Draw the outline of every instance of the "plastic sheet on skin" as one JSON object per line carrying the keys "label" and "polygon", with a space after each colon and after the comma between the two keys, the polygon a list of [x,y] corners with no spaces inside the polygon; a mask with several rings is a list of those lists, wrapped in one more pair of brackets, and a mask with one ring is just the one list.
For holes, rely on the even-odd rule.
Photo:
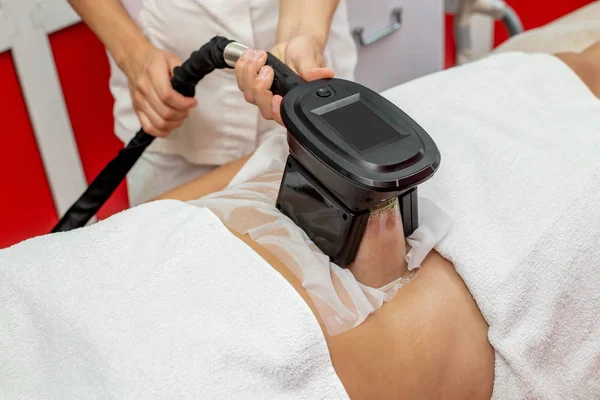
{"label": "plastic sheet on skin", "polygon": [[[299,279],[311,298],[330,335],[336,335],[359,325],[372,313],[382,306],[385,301],[389,301],[401,286],[410,280],[413,273],[405,273],[404,260],[400,260],[402,272],[394,276],[395,282],[381,290],[360,283],[349,269],[344,269],[330,262],[328,257],[320,251],[302,230],[276,208],[275,204],[284,168],[279,168],[278,163],[273,163],[272,169],[245,181],[232,184],[224,190],[190,202],[195,205],[209,208],[230,228],[242,234],[247,234],[256,242],[272,253]],[[367,259],[368,255],[363,249],[362,259]]]}

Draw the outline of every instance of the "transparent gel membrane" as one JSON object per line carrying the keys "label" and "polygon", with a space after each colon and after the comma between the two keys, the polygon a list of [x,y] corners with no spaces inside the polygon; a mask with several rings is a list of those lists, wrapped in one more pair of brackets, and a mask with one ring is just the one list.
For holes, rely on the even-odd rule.
{"label": "transparent gel membrane", "polygon": [[367,225],[354,262],[349,267],[356,279],[363,284],[375,288],[385,289],[392,285],[400,285],[407,282],[413,277],[415,270],[409,271],[406,260],[407,248],[405,240],[398,199],[394,198],[380,205],[371,211]]}
{"label": "transparent gel membrane", "polygon": [[190,202],[194,205],[210,209],[229,228],[241,234],[247,234],[257,243],[270,252],[299,279],[309,295],[329,335],[336,335],[358,326],[371,314],[392,298],[400,287],[410,281],[415,273],[408,271],[405,261],[406,248],[398,201],[394,200],[381,205],[372,211],[355,260],[348,268],[342,268],[335,264],[309,239],[305,232],[279,211],[275,206],[282,175],[282,165],[262,170],[260,174],[229,186],[221,191]]}

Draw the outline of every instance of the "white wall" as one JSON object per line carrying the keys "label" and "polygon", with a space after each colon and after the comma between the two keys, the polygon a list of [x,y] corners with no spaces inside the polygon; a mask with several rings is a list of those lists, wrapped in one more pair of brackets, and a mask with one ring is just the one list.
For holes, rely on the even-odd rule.
{"label": "white wall", "polygon": [[400,29],[381,40],[367,47],[359,47],[359,58],[356,73],[356,80],[372,89],[380,91],[427,74],[441,70],[444,66],[444,0],[347,0],[351,28],[364,27],[364,36],[368,37],[390,25],[393,21],[392,10],[398,7],[403,8],[402,21]]}
{"label": "white wall", "polygon": [[1,0],[0,5],[0,51],[10,51],[13,59],[47,177],[58,214],[62,215],[85,189],[87,185],[68,115],[48,38],[48,34],[77,22],[78,18],[65,0]]}

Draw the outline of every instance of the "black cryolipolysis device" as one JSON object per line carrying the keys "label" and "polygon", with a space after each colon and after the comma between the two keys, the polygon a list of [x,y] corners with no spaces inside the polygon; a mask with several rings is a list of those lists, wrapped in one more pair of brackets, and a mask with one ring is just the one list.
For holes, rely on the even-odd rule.
{"label": "black cryolipolysis device", "polygon": [[[276,57],[269,53],[267,63],[273,68],[275,76],[271,91],[282,96],[281,116],[288,133],[289,154],[275,206],[303,229],[312,241],[335,263],[342,267],[348,266],[355,258],[371,209],[388,200],[398,197],[405,236],[410,235],[418,226],[418,209],[417,186],[432,177],[440,165],[441,156],[433,140],[412,118],[379,94],[357,83],[336,78],[306,82]],[[63,217],[53,232],[69,230],[85,225],[114,191],[146,147],[152,142],[153,137],[140,130],[136,136],[92,183],[88,189]],[[236,42],[220,37],[215,37],[175,70],[172,82],[174,89],[187,96],[193,96],[195,86],[205,75],[218,68],[232,68],[246,47]]]}
{"label": "black cryolipolysis device", "polygon": [[400,210],[406,237],[418,227],[417,185],[432,177],[440,163],[440,154],[433,140],[414,120],[385,98],[365,87],[350,81],[331,79],[305,83],[294,88],[283,98],[281,115],[288,132],[289,155],[276,206],[302,228],[321,250],[340,266],[346,266],[354,260],[371,210],[378,205],[395,197],[399,198]]}

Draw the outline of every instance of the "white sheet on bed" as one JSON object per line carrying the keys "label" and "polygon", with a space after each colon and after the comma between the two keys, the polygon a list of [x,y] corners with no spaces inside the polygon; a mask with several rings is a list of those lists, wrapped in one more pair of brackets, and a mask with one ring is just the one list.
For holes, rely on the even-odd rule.
{"label": "white sheet on bed", "polygon": [[455,220],[452,229],[435,248],[452,262],[474,297],[489,326],[489,339],[496,351],[494,399],[598,399],[600,384],[600,102],[567,66],[553,56],[506,53],[469,65],[421,79],[388,91],[385,95],[418,121],[434,138],[442,154],[441,170],[420,188],[420,194],[429,197]]}
{"label": "white sheet on bed", "polygon": [[302,399],[348,399],[347,395],[332,366],[324,336],[314,315],[300,296],[286,280],[244,243],[229,232],[211,211],[175,201],[159,201],[126,211],[88,228],[36,238],[0,252],[0,399]]}

